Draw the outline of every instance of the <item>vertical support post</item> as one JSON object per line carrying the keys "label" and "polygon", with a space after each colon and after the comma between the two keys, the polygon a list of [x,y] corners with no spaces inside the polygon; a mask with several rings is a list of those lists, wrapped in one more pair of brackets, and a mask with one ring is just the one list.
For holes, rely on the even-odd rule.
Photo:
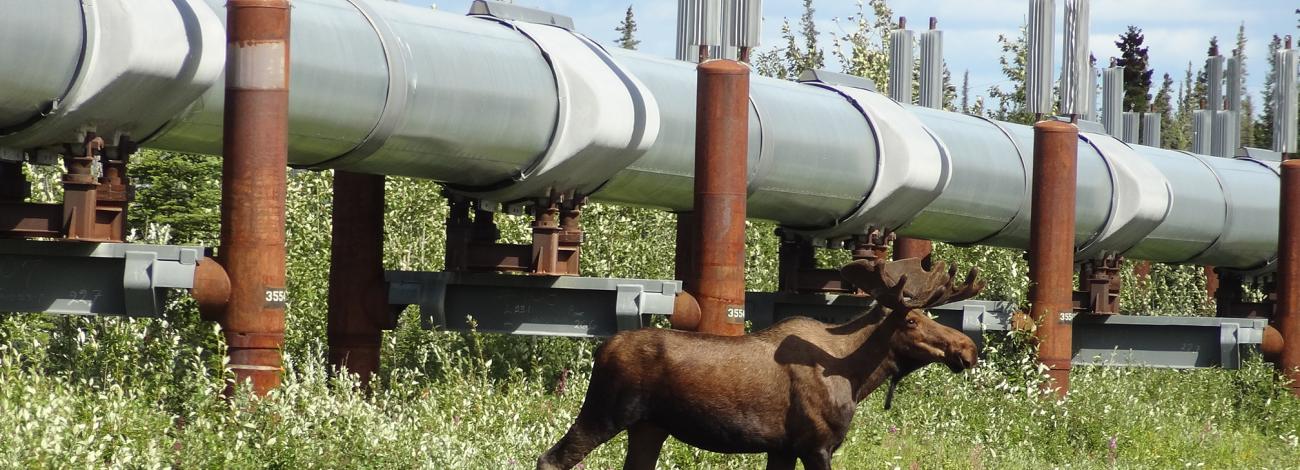
{"label": "vertical support post", "polygon": [[563,274],[560,269],[558,256],[560,235],[560,207],[558,201],[551,199],[542,202],[535,206],[534,220],[531,226],[532,230],[532,264],[534,273],[544,275],[556,275]]}
{"label": "vertical support post", "polygon": [[1036,335],[1039,341],[1039,360],[1048,367],[1049,385],[1062,395],[1068,392],[1072,352],[1072,291],[1075,245],[1075,199],[1077,179],[1078,128],[1072,124],[1054,121],[1043,121],[1035,124],[1033,176],[1029,264],[1031,316],[1038,324]]}
{"label": "vertical support post", "polygon": [[449,213],[446,225],[446,234],[444,256],[444,270],[456,272],[468,270],[468,254],[470,243],[473,238],[474,230],[478,225],[478,218],[471,222],[469,215],[471,202],[454,194],[443,194],[447,197],[449,208]]}
{"label": "vertical support post", "polygon": [[285,207],[288,117],[290,2],[286,0],[229,0],[227,4],[227,54],[224,126],[223,192],[220,261],[230,276],[231,288],[228,307],[222,323],[236,382],[251,380],[254,392],[263,394],[280,385],[286,302],[285,243]]}
{"label": "vertical support post", "polygon": [[31,185],[24,174],[22,163],[16,162],[0,162],[0,202],[24,202],[30,195]]}
{"label": "vertical support post", "polygon": [[349,372],[359,374],[362,384],[367,384],[379,367],[382,331],[395,327],[388,303],[384,280],[383,261],[385,177],[336,170],[334,177],[332,243],[329,279],[327,335],[331,367],[346,367]]}
{"label": "vertical support post", "polygon": [[1212,299],[1216,299],[1220,284],[1220,280],[1218,274],[1213,266],[1204,266],[1203,269],[1206,280],[1206,290],[1207,298]]}
{"label": "vertical support post", "polygon": [[676,239],[676,244],[674,272],[676,279],[682,281],[684,291],[694,292],[697,284],[693,264],[698,255],[697,244],[695,240],[695,215],[693,211],[676,213],[675,231]]}
{"label": "vertical support post", "polygon": [[126,230],[127,209],[130,195],[130,182],[127,172],[127,167],[130,156],[138,150],[138,146],[128,138],[122,137],[114,148],[109,149],[104,153],[103,174],[99,181],[100,186],[97,195],[97,214],[108,218],[106,228],[108,232],[100,237],[108,240],[121,241],[125,240]]}
{"label": "vertical support post", "polygon": [[932,262],[932,257],[933,245],[931,241],[927,240],[902,237],[897,237],[894,242],[893,260],[899,260],[911,258],[922,258],[924,266],[928,268]]}
{"label": "vertical support post", "polygon": [[697,331],[725,335],[740,335],[744,333],[745,275],[745,225],[747,186],[749,67],[736,61],[714,60],[698,65],[697,123],[694,196],[695,222],[694,233],[698,251],[693,263],[697,284],[692,294],[701,306],[701,320]]}
{"label": "vertical support post", "polygon": [[1277,365],[1284,375],[1292,381],[1290,386],[1293,393],[1300,398],[1300,206],[1300,160],[1291,159],[1282,162],[1282,172],[1279,235],[1279,261],[1277,295],[1278,295],[1274,321],[1283,338],[1281,352]]}
{"label": "vertical support post", "polygon": [[66,229],[66,238],[70,240],[93,240],[97,202],[97,190],[99,185],[93,174],[93,165],[97,155],[101,153],[104,147],[104,140],[93,133],[86,134],[81,148],[69,148],[64,157],[65,173],[62,179],[64,191],[63,216],[63,225]]}

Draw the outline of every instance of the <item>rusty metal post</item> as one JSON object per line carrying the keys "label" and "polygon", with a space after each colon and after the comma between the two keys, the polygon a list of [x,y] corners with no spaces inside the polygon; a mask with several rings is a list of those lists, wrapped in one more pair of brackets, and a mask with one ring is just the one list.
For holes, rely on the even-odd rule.
{"label": "rusty metal post", "polygon": [[1277,365],[1284,375],[1291,380],[1290,386],[1293,393],[1300,398],[1300,160],[1290,159],[1282,163],[1279,235],[1279,252],[1277,298],[1274,322],[1282,338],[1281,352],[1278,358]]}
{"label": "rusty metal post", "polygon": [[676,279],[682,281],[684,291],[695,291],[696,283],[693,262],[698,256],[697,244],[695,240],[695,212],[680,212],[675,214],[676,218],[675,226],[676,242],[674,273]]}
{"label": "rusty metal post", "polygon": [[534,209],[534,220],[531,225],[532,233],[532,247],[531,254],[533,273],[543,275],[558,275],[563,274],[559,264],[559,252],[561,228],[560,223],[560,206],[558,201],[551,200],[539,203]]}
{"label": "rusty metal post", "polygon": [[1033,178],[1029,262],[1031,315],[1037,324],[1039,361],[1048,367],[1049,381],[1047,385],[1063,395],[1068,391],[1072,352],[1072,301],[1075,245],[1075,199],[1077,179],[1077,160],[1078,128],[1072,124],[1055,121],[1042,121],[1034,125]]}
{"label": "rusty metal post", "polygon": [[933,245],[931,241],[927,240],[902,237],[898,237],[894,242],[893,260],[899,260],[913,258],[921,258],[925,267],[929,268],[932,263],[932,259]]}
{"label": "rusty metal post", "polygon": [[0,162],[0,201],[13,202],[21,203],[27,199],[30,195],[31,185],[24,174],[22,163],[14,162]]}
{"label": "rusty metal post", "polygon": [[701,319],[698,331],[724,335],[744,335],[745,275],[745,226],[747,187],[747,165],[749,66],[729,60],[713,60],[698,65],[696,152],[695,166],[694,207],[696,217],[694,231],[698,252],[693,264],[698,284],[692,293],[700,305]]}
{"label": "rusty metal post", "polygon": [[93,240],[97,201],[97,191],[99,184],[93,174],[93,164],[104,147],[104,140],[93,133],[86,134],[81,148],[68,148],[64,156],[65,173],[61,181],[64,189],[63,222],[66,238],[72,240]]}
{"label": "rusty metal post", "polygon": [[1211,299],[1215,299],[1220,285],[1220,280],[1218,274],[1213,266],[1204,266],[1203,269],[1206,280],[1206,290],[1207,298]]}
{"label": "rusty metal post", "polygon": [[286,0],[229,0],[227,4],[227,57],[224,126],[223,192],[220,261],[229,275],[231,290],[223,325],[230,357],[230,365],[238,382],[251,380],[255,393],[263,394],[280,385],[286,304],[285,243],[285,208],[289,81],[290,2]]}
{"label": "rusty metal post", "polygon": [[384,278],[383,261],[385,180],[383,176],[336,171],[334,177],[332,243],[329,281],[327,334],[330,364],[334,367],[346,367],[348,371],[359,375],[362,383],[367,384],[379,367],[382,331],[395,327],[388,303]]}

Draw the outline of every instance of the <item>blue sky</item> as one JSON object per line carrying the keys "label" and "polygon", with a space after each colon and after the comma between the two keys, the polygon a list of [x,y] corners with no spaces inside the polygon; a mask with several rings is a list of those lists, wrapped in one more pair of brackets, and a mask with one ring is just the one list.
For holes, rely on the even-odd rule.
{"label": "blue sky", "polygon": [[[1210,37],[1218,35],[1226,53],[1234,44],[1238,26],[1244,22],[1248,39],[1247,62],[1249,92],[1257,101],[1267,65],[1265,58],[1267,43],[1273,34],[1300,34],[1296,28],[1295,1],[1275,0],[1092,0],[1091,48],[1102,64],[1118,53],[1114,40],[1130,23],[1144,29],[1155,75],[1153,88],[1159,85],[1161,74],[1168,73],[1180,84],[1189,61],[1202,68]],[[984,95],[989,86],[1005,83],[998,64],[999,50],[995,41],[998,34],[1014,35],[1027,14],[1028,0],[889,0],[895,14],[908,17],[913,28],[924,27],[929,16],[937,16],[945,35],[945,58],[957,81],[964,70],[970,70],[972,94]],[[520,4],[572,16],[579,31],[609,44],[617,37],[616,28],[630,3],[636,14],[642,51],[671,58],[674,51],[676,0],[514,0]],[[776,44],[782,18],[796,21],[802,10],[801,0],[764,0],[764,47]],[[814,0],[820,30],[825,34],[842,29],[834,21],[857,11],[855,0]],[[456,13],[466,13],[472,0],[401,0],[406,3],[422,5],[436,4],[438,9]],[[1058,16],[1062,15],[1064,0],[1058,0]],[[830,48],[829,36],[822,43]],[[1057,27],[1058,37],[1061,31],[1059,18]]]}

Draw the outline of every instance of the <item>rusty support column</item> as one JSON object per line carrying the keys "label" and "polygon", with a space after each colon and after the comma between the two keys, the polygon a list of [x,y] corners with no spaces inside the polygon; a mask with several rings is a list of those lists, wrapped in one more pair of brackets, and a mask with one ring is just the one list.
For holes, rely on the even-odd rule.
{"label": "rusty support column", "polygon": [[560,264],[559,256],[560,236],[560,211],[559,202],[554,200],[539,202],[534,208],[534,220],[531,225],[532,233],[532,247],[531,254],[533,273],[543,275],[558,275],[563,274]]}
{"label": "rusty support column", "polygon": [[103,166],[103,175],[99,181],[99,189],[97,193],[97,228],[108,232],[99,234],[98,238],[119,241],[125,240],[127,212],[131,189],[127,169],[130,156],[138,150],[138,146],[128,138],[121,137],[114,148],[109,149],[104,153]]}
{"label": "rusty support column", "polygon": [[749,66],[730,60],[713,60],[698,65],[697,112],[694,205],[696,217],[694,231],[699,253],[693,264],[698,284],[692,293],[700,305],[701,319],[698,331],[723,335],[744,335],[745,275],[745,225],[747,186],[747,163]]}
{"label": "rusty support column", "polygon": [[922,258],[924,266],[928,269],[932,264],[932,259],[933,245],[931,241],[927,240],[902,237],[897,237],[894,243],[893,260],[899,260],[913,258]]}
{"label": "rusty support column", "polygon": [[1029,262],[1031,315],[1037,324],[1039,361],[1048,367],[1049,381],[1047,385],[1063,395],[1068,391],[1072,352],[1072,302],[1075,243],[1075,199],[1077,179],[1077,159],[1078,129],[1072,124],[1055,121],[1042,121],[1034,125],[1033,178]]}
{"label": "rusty support column", "polygon": [[30,196],[31,185],[24,174],[22,163],[16,162],[0,162],[0,201],[22,203]]}
{"label": "rusty support column", "polygon": [[1212,266],[1204,266],[1203,268],[1206,279],[1206,290],[1207,298],[1211,299],[1215,299],[1220,285],[1219,277],[1214,267]]}
{"label": "rusty support column", "polygon": [[1277,365],[1284,375],[1290,379],[1292,393],[1300,398],[1300,160],[1291,159],[1283,162],[1282,167],[1279,234],[1279,251],[1277,301],[1274,322],[1282,338],[1282,346]]}
{"label": "rusty support column", "polygon": [[694,270],[694,261],[698,256],[697,244],[695,240],[695,212],[680,212],[676,214],[675,230],[676,235],[675,268],[674,274],[676,279],[682,281],[684,291],[695,291],[697,283]]}
{"label": "rusty support column", "polygon": [[227,54],[224,126],[223,192],[220,261],[229,275],[231,287],[229,303],[223,323],[232,369],[238,382],[251,380],[255,393],[263,394],[280,385],[286,304],[285,243],[285,206],[288,114],[290,2],[286,0],[229,0],[227,4]]}
{"label": "rusty support column", "polygon": [[93,133],[86,134],[81,148],[67,148],[64,157],[65,173],[61,181],[64,189],[63,222],[66,238],[70,240],[93,240],[97,202],[97,190],[99,185],[93,174],[93,164],[104,147],[104,140]]}
{"label": "rusty support column", "polygon": [[362,384],[367,384],[379,367],[382,331],[396,326],[388,304],[383,263],[385,177],[336,170],[334,177],[332,243],[329,283],[327,332],[330,364],[334,367],[346,367],[349,372],[359,374]]}

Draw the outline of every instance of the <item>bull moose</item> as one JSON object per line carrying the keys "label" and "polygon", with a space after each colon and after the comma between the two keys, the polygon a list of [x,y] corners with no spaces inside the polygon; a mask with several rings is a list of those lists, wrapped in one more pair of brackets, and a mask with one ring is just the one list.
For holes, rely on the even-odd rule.
{"label": "bull moose", "polygon": [[847,434],[858,403],[888,380],[889,384],[885,407],[889,408],[896,384],[905,376],[929,364],[941,361],[956,373],[974,366],[978,358],[972,339],[931,319],[922,309],[972,297],[984,287],[973,268],[963,283],[954,285],[956,269],[945,271],[942,263],[927,271],[918,258],[898,261],[858,260],[841,268],[842,276],[876,300],[873,309],[844,324],[832,325],[801,317],[789,318],[759,332],[737,338],[674,330],[646,329],[618,333],[596,351],[590,385],[577,418],[563,438],[538,459],[537,469],[571,469],[596,447],[626,429],[629,434],[624,468],[653,469],[666,438],[670,435],[692,446],[719,453],[768,453],[768,469],[793,469],[797,458],[808,469],[829,469],[831,458]]}

